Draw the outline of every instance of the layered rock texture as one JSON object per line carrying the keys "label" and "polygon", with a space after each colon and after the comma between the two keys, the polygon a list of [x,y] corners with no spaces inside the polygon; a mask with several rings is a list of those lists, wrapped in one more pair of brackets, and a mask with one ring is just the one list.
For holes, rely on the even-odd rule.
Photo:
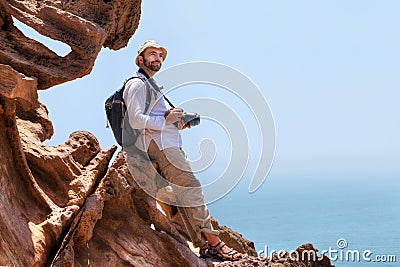
{"label": "layered rock texture", "polygon": [[[110,161],[117,148],[101,149],[95,136],[88,132],[82,131],[73,132],[65,143],[57,146],[50,146],[42,143],[53,135],[53,127],[47,116],[48,111],[38,100],[37,90],[43,89],[84,76],[90,72],[98,53],[102,47],[117,49],[124,47],[138,26],[141,2],[134,0],[127,1],[117,0],[102,1],[90,0],[74,1],[70,0],[40,1],[26,0],[12,1],[0,0],[0,223],[0,266],[309,266],[331,266],[329,260],[282,260],[277,258],[259,259],[252,243],[234,231],[213,221],[214,226],[221,230],[221,236],[228,245],[247,255],[241,260],[234,263],[200,259],[169,220],[156,206],[156,202],[138,187],[134,178],[145,175],[152,171],[144,168],[132,173],[128,170],[122,151],[111,164]],[[48,37],[67,43],[72,50],[66,57],[60,57],[43,45],[26,37],[14,26],[12,16]],[[314,249],[311,244],[297,249]]]}
{"label": "layered rock texture", "polygon": [[[0,0],[0,25],[1,29],[0,40],[0,63],[11,65],[15,70],[30,76],[38,77],[38,89],[43,89],[84,76],[90,72],[96,58],[102,47],[107,47],[113,49],[119,49],[125,46],[139,25],[141,0],[111,0],[107,1],[93,0],[84,0],[80,1],[70,0],[54,0],[50,1],[34,0]],[[66,57],[60,57],[41,43],[26,37],[13,25],[12,18],[13,17],[33,28],[41,34],[69,45],[72,51]]]}

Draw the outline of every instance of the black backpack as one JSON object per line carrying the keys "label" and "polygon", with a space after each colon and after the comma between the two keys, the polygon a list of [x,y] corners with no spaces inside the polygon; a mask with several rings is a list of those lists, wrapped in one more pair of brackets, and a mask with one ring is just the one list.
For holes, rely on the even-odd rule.
{"label": "black backpack", "polygon": [[[117,143],[121,146],[127,146],[135,144],[136,140],[140,133],[140,131],[136,129],[132,129],[129,123],[128,116],[125,116],[126,110],[126,106],[123,97],[124,90],[127,82],[132,79],[137,78],[141,79],[145,83],[147,94],[144,114],[148,110],[151,98],[151,93],[146,82],[145,78],[138,76],[134,76],[124,81],[122,88],[113,93],[110,97],[106,99],[105,104],[105,110],[107,118],[107,124],[106,128],[109,128],[109,124],[110,125]],[[123,138],[123,131],[124,133],[124,141]]]}

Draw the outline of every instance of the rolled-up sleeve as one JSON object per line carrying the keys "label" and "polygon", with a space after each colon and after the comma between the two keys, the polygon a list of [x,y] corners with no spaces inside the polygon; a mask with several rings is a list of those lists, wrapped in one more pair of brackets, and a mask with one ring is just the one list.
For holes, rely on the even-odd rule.
{"label": "rolled-up sleeve", "polygon": [[142,80],[138,79],[132,79],[127,82],[124,92],[123,96],[127,109],[129,116],[129,120],[130,126],[134,129],[149,129],[162,131],[165,122],[164,116],[157,116],[145,114],[145,106],[147,94],[145,84]]}

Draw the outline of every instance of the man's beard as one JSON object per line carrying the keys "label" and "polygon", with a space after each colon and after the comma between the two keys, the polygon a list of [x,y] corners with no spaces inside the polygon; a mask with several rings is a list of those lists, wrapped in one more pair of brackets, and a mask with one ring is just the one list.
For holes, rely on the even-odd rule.
{"label": "man's beard", "polygon": [[[157,61],[151,61],[151,62],[147,60],[144,58],[143,57],[144,63],[144,65],[149,69],[153,71],[159,71],[161,67],[161,62]],[[160,63],[158,64],[152,64],[154,63]]]}

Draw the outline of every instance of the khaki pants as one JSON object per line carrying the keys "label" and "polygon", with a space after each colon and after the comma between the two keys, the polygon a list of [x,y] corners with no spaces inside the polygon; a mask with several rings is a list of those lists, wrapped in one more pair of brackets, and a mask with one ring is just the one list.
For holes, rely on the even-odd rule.
{"label": "khaki pants", "polygon": [[199,182],[192,172],[188,161],[184,152],[179,147],[172,147],[161,151],[152,139],[148,149],[148,156],[156,165],[161,175],[170,183],[177,186],[172,186],[177,206],[168,203],[158,202],[166,214],[179,231],[197,247],[203,246],[207,241],[201,232],[205,232],[218,235],[218,231],[213,229],[211,223],[211,217],[204,200],[204,196]]}

